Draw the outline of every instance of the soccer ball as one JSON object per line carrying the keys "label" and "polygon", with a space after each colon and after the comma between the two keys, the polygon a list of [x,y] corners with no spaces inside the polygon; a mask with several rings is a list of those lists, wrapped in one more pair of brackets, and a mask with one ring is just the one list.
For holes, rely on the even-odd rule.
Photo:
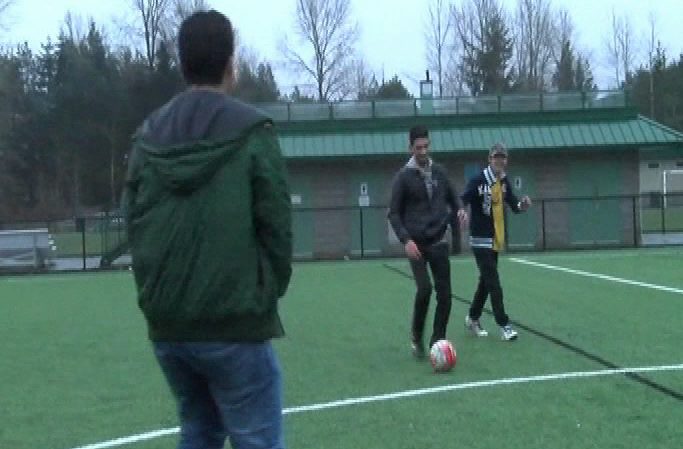
{"label": "soccer ball", "polygon": [[450,341],[443,339],[433,344],[430,350],[430,360],[435,372],[446,372],[451,370],[456,365],[456,352],[454,347]]}

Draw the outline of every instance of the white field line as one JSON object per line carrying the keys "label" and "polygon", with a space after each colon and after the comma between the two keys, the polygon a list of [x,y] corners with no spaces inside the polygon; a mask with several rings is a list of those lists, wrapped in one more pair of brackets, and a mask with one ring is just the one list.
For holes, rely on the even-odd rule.
{"label": "white field line", "polygon": [[548,256],[554,259],[564,259],[568,260],[583,259],[618,259],[656,255],[663,256],[678,256],[683,255],[683,247],[653,247],[655,248],[639,249],[600,250],[592,251],[581,251],[557,252],[541,252],[537,254],[542,257]]}
{"label": "white field line", "polygon": [[68,274],[29,274],[21,276],[15,276],[9,275],[6,277],[0,277],[0,285],[4,283],[40,283],[63,282],[82,281],[83,279],[92,278],[103,276],[114,276],[127,275],[132,277],[128,271],[114,271],[105,273],[91,272],[75,272]]}
{"label": "white field line", "polygon": [[683,294],[683,289],[681,289],[653,284],[625,279],[602,274],[594,273],[541,263],[518,258],[510,258],[511,261],[519,263],[547,269],[574,274],[589,277],[601,279],[609,281],[631,285],[669,292],[680,294]]}
{"label": "white field line", "polygon": [[[425,395],[444,392],[459,390],[536,382],[607,376],[629,373],[637,373],[671,371],[683,370],[683,363],[680,364],[629,368],[611,369],[592,371],[573,372],[512,378],[507,378],[448,385],[389,393],[380,395],[351,398],[329,402],[287,408],[283,411],[284,415],[335,408]],[[123,446],[178,433],[180,428],[175,427],[152,431],[79,447],[72,449],[105,449]]]}
{"label": "white field line", "polygon": [[78,275],[70,276],[58,277],[47,275],[42,275],[42,278],[38,276],[27,275],[24,277],[12,277],[8,278],[0,279],[0,284],[7,283],[40,283],[63,282],[69,282],[75,280],[82,280],[83,278]]}

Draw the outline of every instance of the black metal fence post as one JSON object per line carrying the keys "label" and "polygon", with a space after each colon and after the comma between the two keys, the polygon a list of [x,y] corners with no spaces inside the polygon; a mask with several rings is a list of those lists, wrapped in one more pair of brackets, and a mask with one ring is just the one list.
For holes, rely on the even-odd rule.
{"label": "black metal fence post", "polygon": [[665,211],[666,197],[665,193],[662,192],[662,199],[660,203],[661,219],[661,229],[663,234],[667,233],[666,228],[666,216]]}
{"label": "black metal fence post", "polygon": [[633,225],[633,243],[634,247],[638,247],[638,237],[637,220],[636,213],[637,215],[636,200],[636,195],[632,196],[632,203]]}
{"label": "black metal fence post", "polygon": [[76,228],[81,232],[82,256],[82,269],[84,272],[87,268],[86,259],[87,255],[86,248],[86,237],[85,232],[86,234],[85,217],[76,217]]}
{"label": "black metal fence post", "polygon": [[545,252],[546,248],[546,221],[545,200],[541,200],[541,211],[542,217],[541,215],[542,223],[542,248]]}
{"label": "black metal fence post", "polygon": [[364,226],[363,211],[363,207],[359,207],[360,227],[360,233],[361,259],[365,258],[364,257]]}

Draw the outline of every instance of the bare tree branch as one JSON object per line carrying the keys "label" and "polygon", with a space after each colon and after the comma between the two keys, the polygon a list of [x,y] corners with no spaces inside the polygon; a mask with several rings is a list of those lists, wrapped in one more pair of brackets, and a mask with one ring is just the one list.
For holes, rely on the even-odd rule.
{"label": "bare tree branch", "polygon": [[554,38],[553,49],[553,58],[555,62],[559,61],[562,48],[566,42],[574,42],[575,40],[574,36],[575,32],[575,28],[569,12],[565,9],[561,9],[556,13],[556,17],[554,24],[555,29],[553,33]]}
{"label": "bare tree branch", "polygon": [[655,118],[655,108],[654,75],[654,61],[658,38],[656,31],[657,21],[655,14],[652,11],[649,15],[648,19],[650,31],[650,35],[648,41],[648,52],[649,88],[648,97],[649,95],[649,106],[650,118]]}
{"label": "bare tree branch", "polygon": [[[478,84],[473,78],[479,79],[483,74],[479,72],[476,62],[480,54],[489,51],[486,33],[490,23],[496,17],[504,17],[504,10],[497,0],[467,0],[458,7],[452,6],[451,11],[455,35],[462,51],[462,55],[459,69],[461,84],[470,86]],[[470,94],[477,95],[479,92],[470,88]]]}
{"label": "bare tree branch", "polygon": [[429,66],[437,75],[439,97],[443,97],[444,85],[444,78],[448,56],[448,48],[452,27],[451,15],[444,0],[431,0],[429,4],[429,21],[425,30],[427,59]]}
{"label": "bare tree branch", "polygon": [[170,10],[167,19],[167,26],[176,33],[183,21],[196,12],[201,11],[208,11],[210,7],[206,0],[172,0]]}
{"label": "bare tree branch", "polygon": [[0,29],[5,30],[7,29],[7,22],[6,24],[7,17],[7,13],[12,5],[15,3],[15,0],[0,0]]}
{"label": "bare tree branch", "polygon": [[518,76],[525,87],[531,90],[543,90],[550,74],[550,64],[553,53],[554,30],[553,17],[550,0],[519,0],[515,19],[517,28],[516,33],[516,51]]}
{"label": "bare tree branch", "polygon": [[615,76],[616,84],[619,85],[621,77],[620,76],[620,51],[618,43],[618,35],[621,31],[621,22],[617,19],[615,11],[612,9],[611,24],[611,34],[606,42],[606,46],[608,62],[613,68],[615,72]]}
{"label": "bare tree branch", "polygon": [[626,82],[631,74],[634,62],[635,52],[633,30],[630,22],[627,16],[617,16],[615,11],[612,9],[611,28],[611,35],[607,40],[606,46],[608,58],[608,62],[614,70],[615,74],[615,79],[617,86],[621,86],[622,82]]}
{"label": "bare tree branch", "polygon": [[481,24],[479,20],[479,12],[473,2],[463,3],[459,8],[453,5],[451,7],[451,15],[454,26],[454,39],[462,50],[462,54],[460,63],[456,63],[458,76],[461,88],[465,83],[465,73],[474,71],[473,62],[475,61],[477,49],[482,43],[483,35]]}
{"label": "bare tree branch", "polygon": [[348,94],[348,81],[352,71],[349,62],[353,54],[353,46],[358,38],[358,25],[351,22],[350,7],[350,0],[297,0],[297,7],[295,23],[296,33],[299,37],[301,42],[313,52],[307,56],[303,51],[297,50],[291,43],[285,40],[281,45],[281,51],[288,62],[297,70],[308,74],[315,82],[317,86],[317,96],[319,101],[328,101],[332,99],[342,98]]}
{"label": "bare tree branch", "polygon": [[69,10],[65,15],[61,31],[66,37],[75,42],[80,42],[85,36],[87,27],[83,20],[81,16],[75,15]]}
{"label": "bare tree branch", "polygon": [[167,49],[176,61],[178,61],[177,48],[177,37],[179,29],[183,21],[194,13],[200,11],[207,11],[211,8],[205,0],[171,0],[168,11],[162,21],[161,34],[161,38],[168,47]]}
{"label": "bare tree branch", "polygon": [[376,92],[379,86],[374,72],[369,67],[367,61],[361,58],[357,58],[351,62],[351,68],[350,91],[355,92],[357,100],[363,100],[373,96]]}
{"label": "bare tree branch", "polygon": [[165,24],[165,19],[169,12],[170,0],[132,0],[132,4],[134,8],[139,14],[142,24],[142,31],[145,47],[145,54],[149,68],[153,68],[155,64],[156,55],[159,43],[163,34],[163,28]]}

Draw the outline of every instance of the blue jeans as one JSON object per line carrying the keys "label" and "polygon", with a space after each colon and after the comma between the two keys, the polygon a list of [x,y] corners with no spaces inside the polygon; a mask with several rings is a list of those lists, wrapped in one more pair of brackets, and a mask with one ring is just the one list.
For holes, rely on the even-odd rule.
{"label": "blue jeans", "polygon": [[280,368],[272,344],[268,341],[263,343],[183,342],[154,342],[154,352],[171,389],[176,398],[181,425],[179,449],[223,449],[227,437],[234,449],[284,449],[282,421],[282,381]]}

